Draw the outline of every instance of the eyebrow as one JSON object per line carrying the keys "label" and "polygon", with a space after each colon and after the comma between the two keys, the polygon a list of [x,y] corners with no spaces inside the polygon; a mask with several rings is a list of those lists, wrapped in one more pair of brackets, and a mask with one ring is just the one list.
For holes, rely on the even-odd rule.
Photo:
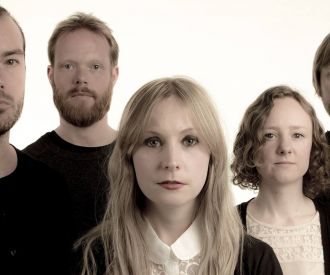
{"label": "eyebrow", "polygon": [[[294,129],[292,130],[299,129],[307,129],[307,127],[303,126],[297,126],[293,125],[295,126],[289,126],[289,129]],[[276,130],[280,129],[280,127],[270,126],[268,127],[264,127],[261,129],[266,130],[270,130],[268,129]]]}
{"label": "eyebrow", "polygon": [[13,55],[24,55],[24,51],[20,49],[15,49],[13,50],[7,51],[2,54],[3,57],[7,57]]}

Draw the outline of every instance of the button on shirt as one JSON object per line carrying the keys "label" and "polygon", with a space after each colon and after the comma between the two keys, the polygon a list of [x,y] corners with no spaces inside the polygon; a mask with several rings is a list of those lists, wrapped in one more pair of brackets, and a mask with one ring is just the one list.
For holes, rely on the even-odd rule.
{"label": "button on shirt", "polygon": [[169,246],[160,240],[149,222],[147,222],[147,227],[144,233],[145,238],[150,255],[150,259],[153,263],[152,270],[152,275],[161,275],[165,274],[170,275],[189,275],[197,273],[199,267],[200,259],[199,254],[201,250],[201,230],[199,222],[196,219],[187,230],[170,246]]}

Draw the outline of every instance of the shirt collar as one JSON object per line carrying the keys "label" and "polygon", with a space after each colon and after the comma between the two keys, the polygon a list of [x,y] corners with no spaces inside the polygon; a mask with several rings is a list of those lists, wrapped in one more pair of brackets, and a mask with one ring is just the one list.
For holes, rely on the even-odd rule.
{"label": "shirt collar", "polygon": [[194,221],[186,231],[170,246],[169,246],[160,240],[148,220],[147,219],[147,224],[146,229],[144,232],[144,236],[149,252],[150,257],[152,262],[156,264],[165,264],[169,259],[171,255],[171,251],[179,260],[187,260],[191,259],[199,254],[201,249],[201,228],[200,223],[195,219]]}

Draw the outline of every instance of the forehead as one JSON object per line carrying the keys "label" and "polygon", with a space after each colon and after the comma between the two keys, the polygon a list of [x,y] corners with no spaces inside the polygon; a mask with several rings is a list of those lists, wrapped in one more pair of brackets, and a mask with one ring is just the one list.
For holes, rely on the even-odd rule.
{"label": "forehead", "polygon": [[291,97],[285,97],[283,98],[275,99],[274,104],[271,110],[269,115],[266,120],[265,125],[270,126],[287,126],[308,127],[312,128],[312,121],[310,116],[298,101]]}
{"label": "forehead", "polygon": [[102,34],[96,33],[86,29],[79,29],[73,31],[67,32],[61,35],[58,39],[55,45],[55,57],[61,57],[72,56],[72,57],[80,55],[88,55],[92,54],[97,55],[104,57],[105,54],[109,58],[110,46],[106,38]]}
{"label": "forehead", "polygon": [[151,110],[149,119],[147,125],[151,127],[165,128],[166,127],[174,129],[175,128],[193,127],[194,123],[193,122],[193,117],[192,113],[190,109],[181,99],[176,96],[171,95],[170,97],[162,99],[161,101],[154,105]]}
{"label": "forehead", "polygon": [[4,15],[0,16],[0,49],[1,53],[14,50],[21,50],[23,53],[23,39],[20,31],[18,27],[15,23],[11,18],[11,17],[7,15]]}

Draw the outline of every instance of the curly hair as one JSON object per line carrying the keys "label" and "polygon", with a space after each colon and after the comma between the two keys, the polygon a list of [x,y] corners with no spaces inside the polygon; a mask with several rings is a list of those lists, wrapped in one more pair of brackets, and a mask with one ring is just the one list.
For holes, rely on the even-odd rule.
{"label": "curly hair", "polygon": [[256,168],[256,156],[264,141],[262,130],[264,124],[270,113],[276,99],[288,97],[295,99],[308,114],[311,117],[313,134],[312,137],[312,146],[310,156],[309,167],[303,178],[303,193],[308,197],[313,198],[319,194],[322,190],[326,189],[329,184],[330,159],[329,147],[327,144],[324,131],[319,121],[313,108],[301,94],[287,86],[276,86],[268,89],[261,94],[247,109],[242,120],[238,133],[235,140],[233,148],[234,158],[231,167],[233,174],[233,183],[243,188],[254,190],[258,190],[261,181],[261,177]]}

